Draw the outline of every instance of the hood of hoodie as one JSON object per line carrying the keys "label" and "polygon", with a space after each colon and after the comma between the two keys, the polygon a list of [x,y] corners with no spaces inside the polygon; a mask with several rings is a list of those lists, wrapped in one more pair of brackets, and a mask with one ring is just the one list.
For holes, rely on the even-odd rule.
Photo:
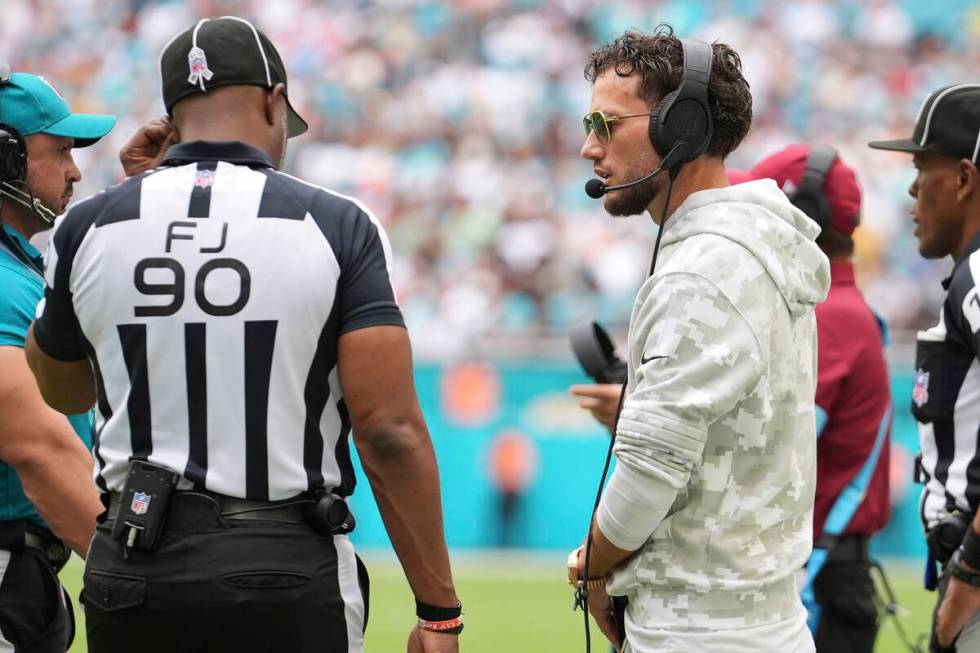
{"label": "hood of hoodie", "polygon": [[779,290],[792,316],[796,318],[807,313],[826,298],[830,284],[829,260],[814,242],[820,231],[818,225],[792,204],[772,179],[763,179],[722,188],[699,191],[690,195],[668,220],[662,238],[662,247],[701,234],[714,234],[732,240],[751,252],[766,270]]}

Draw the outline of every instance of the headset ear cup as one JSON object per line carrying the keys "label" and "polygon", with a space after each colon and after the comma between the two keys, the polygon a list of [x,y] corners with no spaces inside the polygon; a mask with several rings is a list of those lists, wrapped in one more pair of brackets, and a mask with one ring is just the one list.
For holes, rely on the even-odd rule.
{"label": "headset ear cup", "polygon": [[663,122],[666,117],[670,107],[673,103],[677,95],[677,90],[669,92],[651,111],[649,127],[649,134],[652,145],[654,149],[661,157],[666,156],[673,144],[664,143],[664,129]]}
{"label": "headset ear cup", "polygon": [[828,228],[831,222],[831,207],[825,194],[821,194],[817,199],[818,220],[816,221],[822,232]]}
{"label": "headset ear cup", "polygon": [[791,203],[803,212],[815,222],[820,228],[822,233],[830,224],[831,212],[831,208],[825,195],[821,193],[810,193],[805,192],[799,192],[791,198]]}
{"label": "headset ear cup", "polygon": [[831,226],[832,208],[825,187],[828,176],[838,157],[837,152],[834,148],[823,145],[818,145],[811,148],[806,159],[803,172],[796,191],[790,198],[791,202],[815,221],[822,231]]}
{"label": "headset ear cup", "polygon": [[0,180],[10,182],[19,182],[24,180],[26,176],[27,154],[26,143],[17,131],[10,126],[0,123]]}

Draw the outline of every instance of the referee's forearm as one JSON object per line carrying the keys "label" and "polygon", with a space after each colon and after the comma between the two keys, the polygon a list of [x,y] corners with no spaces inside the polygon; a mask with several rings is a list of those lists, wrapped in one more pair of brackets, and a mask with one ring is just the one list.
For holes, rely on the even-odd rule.
{"label": "referee's forearm", "polygon": [[402,426],[372,433],[355,434],[356,445],[388,533],[413,592],[418,600],[441,607],[454,607],[457,602],[444,534],[438,468],[429,436],[423,424]]}

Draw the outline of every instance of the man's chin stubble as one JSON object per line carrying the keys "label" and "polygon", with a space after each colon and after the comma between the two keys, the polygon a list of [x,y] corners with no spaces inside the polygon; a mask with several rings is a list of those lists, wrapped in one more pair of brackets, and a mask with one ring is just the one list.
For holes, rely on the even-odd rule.
{"label": "man's chin stubble", "polygon": [[614,191],[615,195],[610,195],[604,205],[605,210],[611,215],[617,217],[627,217],[644,214],[659,192],[659,188],[652,179],[651,181],[632,188]]}

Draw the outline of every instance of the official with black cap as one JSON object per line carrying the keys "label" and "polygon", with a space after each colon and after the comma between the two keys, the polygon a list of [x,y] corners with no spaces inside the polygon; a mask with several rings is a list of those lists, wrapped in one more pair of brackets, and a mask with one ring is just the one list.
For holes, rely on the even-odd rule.
{"label": "official with black cap", "polygon": [[[462,622],[444,541],[437,464],[414,389],[409,341],[389,280],[390,246],[381,225],[363,203],[280,173],[287,138],[307,128],[288,100],[285,68],[271,42],[250,23],[234,16],[202,20],[170,41],[160,57],[164,100],[170,119],[156,125],[170,134],[145,141],[145,164],[157,167],[76,205],[51,238],[46,298],[28,343],[28,357],[47,403],[74,412],[97,402],[96,482],[108,507],[89,550],[83,592],[90,651],[187,652],[192,651],[361,652],[368,611],[368,577],[347,536],[356,525],[345,501],[356,485],[347,440],[351,431],[396,552],[416,597],[417,624],[408,637],[409,652],[455,653]],[[151,148],[180,140],[164,153]]]}
{"label": "official with black cap", "polygon": [[943,282],[947,293],[938,324],[919,332],[911,410],[919,426],[921,453],[916,466],[916,478],[924,484],[921,513],[930,551],[926,576],[927,589],[937,587],[937,563],[943,570],[931,644],[931,651],[980,651],[980,517],[976,517],[980,498],[980,297],[977,284],[980,279],[980,175],[977,168],[980,151],[980,84],[960,84],[941,88],[928,95],[918,111],[912,138],[870,142],[872,148],[912,153],[917,174],[908,192],[915,199],[911,211],[920,254],[926,258],[954,257],[953,273]]}

